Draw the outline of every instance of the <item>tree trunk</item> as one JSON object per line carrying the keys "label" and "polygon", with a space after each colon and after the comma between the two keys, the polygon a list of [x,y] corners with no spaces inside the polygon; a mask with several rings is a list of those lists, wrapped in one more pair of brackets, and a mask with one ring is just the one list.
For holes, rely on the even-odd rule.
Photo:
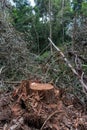
{"label": "tree trunk", "polygon": [[[51,20],[52,22],[51,15],[51,11],[52,7],[51,0],[49,0],[49,36],[51,40],[52,38],[52,23]],[[52,44],[50,42],[50,47],[51,55],[53,51],[52,50]]]}

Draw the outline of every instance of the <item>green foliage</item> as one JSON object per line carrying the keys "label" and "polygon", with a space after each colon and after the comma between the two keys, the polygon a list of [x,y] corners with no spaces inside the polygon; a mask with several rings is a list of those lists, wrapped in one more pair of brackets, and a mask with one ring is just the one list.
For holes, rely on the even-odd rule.
{"label": "green foliage", "polygon": [[46,59],[51,55],[50,51],[47,51],[42,54],[43,55],[38,56],[36,60],[40,63],[45,61],[45,59]]}
{"label": "green foliage", "polygon": [[45,16],[43,15],[47,16],[47,12],[50,11],[48,9],[49,5],[49,1],[47,0],[35,0],[36,6],[39,10],[40,16],[41,17]]}
{"label": "green foliage", "polygon": [[[81,86],[74,75],[72,73],[65,64],[63,60],[60,56],[55,55],[51,55],[48,39],[50,30],[50,22],[52,25],[52,40],[60,47],[63,52],[65,52],[66,48],[72,49],[72,44],[71,40],[66,34],[66,28],[70,23],[70,22],[74,23],[75,16],[78,16],[81,20],[87,16],[87,1],[77,0],[73,0],[73,1],[72,5],[69,0],[65,0],[63,4],[63,0],[51,0],[51,8],[49,13],[49,0],[35,0],[36,5],[33,7],[26,1],[28,0],[13,0],[16,4],[16,6],[12,8],[11,17],[12,15],[13,23],[14,27],[24,35],[25,39],[28,43],[27,45],[28,51],[28,52],[23,49],[25,48],[22,48],[21,52],[24,52],[24,59],[23,57],[21,62],[21,59],[20,54],[19,52],[18,54],[16,49],[13,54],[17,54],[14,57],[16,57],[16,61],[13,57],[12,52],[16,47],[12,49],[12,45],[10,50],[13,50],[8,54],[12,55],[12,59],[9,63],[12,65],[7,64],[10,66],[6,72],[8,76],[7,77],[12,80],[12,79],[16,80],[19,78],[20,80],[24,78],[29,74],[30,74],[34,75],[39,74],[41,78],[42,74],[44,79],[44,82],[53,80],[56,85],[56,80],[58,86],[65,87],[72,86],[78,91],[77,89],[81,90]],[[29,54],[30,56],[29,51],[34,52],[39,55],[34,58],[34,56],[30,59]],[[82,67],[85,72],[87,72],[87,65],[84,63]],[[22,72],[21,70],[21,64],[23,68]],[[19,39],[17,44],[20,43],[20,39]],[[15,42],[10,42],[13,43],[15,46]],[[79,52],[80,51],[82,51],[80,47]],[[75,20],[80,20],[76,17],[77,19]],[[50,19],[50,15],[51,17],[51,22]],[[23,41],[22,47],[24,43],[25,44]],[[6,62],[7,62],[9,61],[7,59]],[[4,40],[6,41],[8,38]],[[18,51],[20,51],[20,47]],[[6,44],[7,46],[7,41]],[[81,47],[82,45],[79,46]],[[18,50],[18,45],[17,48]],[[25,61],[26,58],[26,63]],[[18,65],[17,63],[18,60]],[[63,84],[64,86],[61,85]]]}
{"label": "green foliage", "polygon": [[[25,39],[28,41],[32,40],[33,46],[32,44],[32,49],[34,52],[38,52],[38,53],[42,52],[45,47],[48,46],[49,27],[49,1],[47,0],[35,0],[36,5],[34,6],[36,7],[31,7],[29,3],[28,5],[26,0],[15,0],[16,5],[17,6],[13,8],[12,12],[13,24],[16,28],[18,30],[24,33],[25,35]],[[64,29],[64,36],[66,40],[67,38],[67,37],[65,33],[65,28],[69,22],[70,18],[71,18],[71,14],[72,14],[70,6],[70,2],[66,0],[65,3],[64,9],[64,13],[62,17],[62,4],[61,0],[51,0],[51,6],[52,4],[51,13],[51,17],[52,31],[52,35],[54,42],[59,43],[57,44],[62,43],[63,27]]]}
{"label": "green foliage", "polygon": [[72,6],[74,13],[82,14],[86,16],[87,16],[87,12],[86,14],[87,10],[87,0],[73,0],[72,5]]}
{"label": "green foliage", "polygon": [[87,1],[82,3],[82,8],[83,16],[87,16]]}
{"label": "green foliage", "polygon": [[82,68],[86,75],[87,75],[87,64],[82,64]]}
{"label": "green foliage", "polygon": [[14,26],[20,31],[24,32],[30,28],[30,25],[32,21],[31,22],[32,16],[32,8],[30,7],[25,6],[27,5],[22,5],[22,8],[16,8],[14,7],[12,11],[12,15],[13,21]]}

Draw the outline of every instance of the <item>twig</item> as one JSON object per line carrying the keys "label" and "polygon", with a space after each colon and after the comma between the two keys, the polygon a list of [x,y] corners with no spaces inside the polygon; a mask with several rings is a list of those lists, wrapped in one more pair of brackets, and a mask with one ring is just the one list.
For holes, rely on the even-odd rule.
{"label": "twig", "polygon": [[22,82],[20,81],[3,81],[3,83],[10,84],[20,84]]}
{"label": "twig", "polygon": [[48,117],[45,121],[40,129],[40,130],[44,130],[43,129],[49,119],[53,116],[58,113],[63,113],[63,111],[56,111],[54,112],[48,116]]}
{"label": "twig", "polygon": [[86,90],[87,92],[87,86],[84,82],[82,76],[83,78],[83,73],[82,73],[81,77],[78,73],[73,67],[63,53],[52,41],[49,37],[48,39],[50,42],[54,47],[60,54],[64,59],[64,60],[67,64],[68,66],[72,71],[79,79],[80,82],[83,87],[84,91],[85,89],[85,94],[87,94]]}
{"label": "twig", "polygon": [[5,67],[6,66],[2,66],[0,69],[0,76],[2,72],[2,71]]}
{"label": "twig", "polygon": [[[86,64],[87,62],[87,58],[84,57],[80,55],[78,55],[78,58],[85,62]],[[70,56],[74,56],[75,57],[76,56],[76,52],[68,51],[68,53]]]}

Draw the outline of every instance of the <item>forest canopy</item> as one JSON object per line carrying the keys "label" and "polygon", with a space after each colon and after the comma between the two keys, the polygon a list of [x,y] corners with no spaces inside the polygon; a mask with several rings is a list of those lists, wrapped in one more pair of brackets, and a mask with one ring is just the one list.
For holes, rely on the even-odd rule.
{"label": "forest canopy", "polygon": [[70,41],[72,40],[69,34],[66,33],[69,28],[69,26],[72,31],[72,27],[70,27],[70,24],[74,25],[74,21],[75,17],[77,20],[77,24],[82,24],[82,23],[85,19],[87,15],[87,1],[85,0],[72,0],[74,1],[68,0],[46,0],[42,1],[38,0],[35,0],[35,5],[33,8],[27,0],[14,0],[16,6],[14,8],[13,6],[12,12],[13,24],[16,28],[17,29],[22,32],[25,33],[26,40],[29,40],[33,42],[35,47],[33,47],[34,51],[39,52],[40,52],[48,45],[48,41],[47,39],[49,35],[50,37],[50,30],[53,39],[56,43],[57,44],[62,44],[68,41]]}

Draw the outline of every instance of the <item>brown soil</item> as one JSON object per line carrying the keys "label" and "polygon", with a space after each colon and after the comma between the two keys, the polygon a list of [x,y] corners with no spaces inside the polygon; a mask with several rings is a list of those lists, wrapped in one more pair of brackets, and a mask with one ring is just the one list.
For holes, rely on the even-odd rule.
{"label": "brown soil", "polygon": [[[0,95],[0,130],[87,130],[87,112],[86,107],[78,98],[71,94],[67,93],[66,93],[64,89],[56,89],[56,88],[51,86],[49,90],[48,87],[50,86],[49,84],[45,84],[37,83],[36,88],[36,90],[34,85],[34,91],[31,87],[31,82],[26,80],[21,82],[20,86],[16,87],[14,91],[12,92],[6,93],[8,92],[2,93]],[[42,90],[38,90],[41,84]],[[44,85],[48,85],[49,86],[44,86]]]}

